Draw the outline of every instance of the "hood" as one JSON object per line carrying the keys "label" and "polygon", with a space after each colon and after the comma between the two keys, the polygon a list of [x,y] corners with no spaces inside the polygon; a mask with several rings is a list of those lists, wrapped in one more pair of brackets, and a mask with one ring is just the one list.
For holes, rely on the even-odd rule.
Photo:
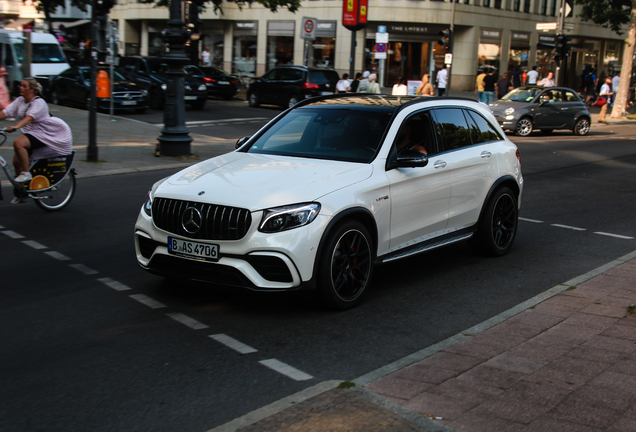
{"label": "hood", "polygon": [[372,166],[367,164],[298,158],[237,152],[233,152],[192,166],[166,179],[156,190],[155,196],[245,208],[253,211],[290,204],[315,201],[326,194],[364,180],[372,174]]}
{"label": "hood", "polygon": [[117,81],[113,83],[114,91],[115,92],[136,91],[141,91],[142,89],[134,83],[125,81]]}

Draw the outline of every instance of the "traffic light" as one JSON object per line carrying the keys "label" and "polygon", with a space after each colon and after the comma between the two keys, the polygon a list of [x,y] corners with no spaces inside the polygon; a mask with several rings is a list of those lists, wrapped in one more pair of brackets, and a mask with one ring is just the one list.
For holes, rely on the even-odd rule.
{"label": "traffic light", "polygon": [[566,59],[570,54],[572,47],[568,44],[572,39],[571,37],[563,34],[557,36],[557,39],[555,47],[555,61],[557,58],[562,59]]}
{"label": "traffic light", "polygon": [[95,11],[96,15],[101,16],[106,16],[114,5],[114,1],[112,0],[97,0],[96,3],[96,9]]}
{"label": "traffic light", "polygon": [[446,49],[450,49],[451,37],[452,34],[450,29],[447,29],[440,31],[439,34],[441,37],[439,41],[438,41],[441,46]]}
{"label": "traffic light", "polygon": [[200,29],[202,22],[200,15],[203,11],[203,7],[198,4],[194,1],[189,3],[188,19],[190,30],[194,33],[200,33]]}

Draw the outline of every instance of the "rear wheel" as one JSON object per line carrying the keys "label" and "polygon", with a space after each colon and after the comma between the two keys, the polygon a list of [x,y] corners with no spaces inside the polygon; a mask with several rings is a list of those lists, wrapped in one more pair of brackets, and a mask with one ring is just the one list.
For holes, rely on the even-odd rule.
{"label": "rear wheel", "polygon": [[502,187],[495,192],[486,205],[482,217],[478,225],[478,229],[473,238],[470,239],[469,246],[476,252],[494,256],[500,256],[506,254],[512,246],[517,232],[518,216],[517,200],[515,195],[509,187]]}
{"label": "rear wheel", "polygon": [[293,95],[289,98],[287,106],[288,108],[292,108],[294,106],[298,103],[298,98],[294,95]]}
{"label": "rear wheel", "polygon": [[344,310],[354,307],[360,303],[372,276],[373,262],[372,241],[367,229],[357,221],[347,221],[330,233],[320,257],[318,276],[319,292],[324,302],[333,309]]}
{"label": "rear wheel", "polygon": [[75,173],[72,169],[65,178],[51,189],[38,193],[34,193],[35,199],[35,203],[42,209],[50,212],[59,211],[68,205],[72,199],[74,195],[76,187]]}
{"label": "rear wheel", "polygon": [[526,136],[530,135],[533,130],[533,124],[530,118],[526,117],[520,119],[517,124],[515,129],[515,133],[520,136]]}
{"label": "rear wheel", "polygon": [[573,129],[573,133],[576,135],[581,136],[587,135],[590,129],[590,120],[586,118],[581,118],[577,120]]}
{"label": "rear wheel", "polygon": [[251,107],[259,107],[260,103],[258,96],[257,97],[256,93],[250,93],[248,96],[248,100],[250,108]]}

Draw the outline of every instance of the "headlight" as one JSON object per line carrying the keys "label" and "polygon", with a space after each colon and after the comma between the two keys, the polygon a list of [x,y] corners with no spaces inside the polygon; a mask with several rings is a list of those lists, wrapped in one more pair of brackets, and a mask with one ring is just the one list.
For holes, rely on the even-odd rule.
{"label": "headlight", "polygon": [[206,91],[206,89],[207,89],[205,84],[203,84],[199,86],[198,89],[200,91]]}
{"label": "headlight", "polygon": [[166,85],[165,83],[161,85],[161,89],[165,91],[166,91],[168,87],[167,84]]}
{"label": "headlight", "polygon": [[318,214],[321,207],[319,203],[308,203],[306,204],[300,204],[268,209],[263,212],[263,217],[258,230],[265,233],[274,233],[292,229],[306,225],[312,222]]}
{"label": "headlight", "polygon": [[516,117],[513,115],[507,115],[505,118],[505,120],[512,120]]}
{"label": "headlight", "polygon": [[514,113],[514,108],[510,107],[511,108],[507,108],[504,112],[506,115],[510,115]]}
{"label": "headlight", "polygon": [[152,217],[152,204],[153,200],[152,199],[156,190],[168,177],[166,177],[156,182],[148,192],[147,195],[146,200],[143,205],[142,208],[144,212],[145,213],[149,216]]}

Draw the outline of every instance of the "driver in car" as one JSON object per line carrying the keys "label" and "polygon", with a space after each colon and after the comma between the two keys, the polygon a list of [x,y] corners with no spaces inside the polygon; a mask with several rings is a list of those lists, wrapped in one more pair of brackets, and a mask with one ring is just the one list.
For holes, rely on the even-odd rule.
{"label": "driver in car", "polygon": [[404,125],[398,136],[397,147],[398,153],[405,149],[408,150],[417,151],[425,155],[429,155],[423,144],[423,139],[417,139],[422,136],[422,131],[417,128],[422,127],[421,122],[417,121],[411,121]]}

